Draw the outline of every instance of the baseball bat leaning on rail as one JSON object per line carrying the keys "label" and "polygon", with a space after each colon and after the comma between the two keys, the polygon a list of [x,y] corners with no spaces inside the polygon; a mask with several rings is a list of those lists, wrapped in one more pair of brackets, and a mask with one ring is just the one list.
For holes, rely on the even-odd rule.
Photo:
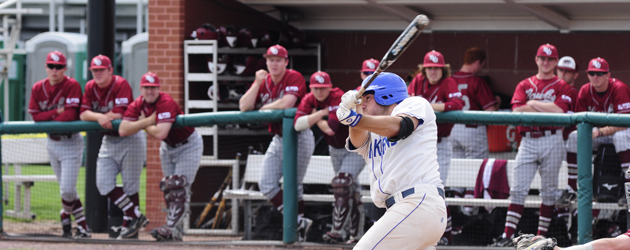
{"label": "baseball bat leaning on rail", "polygon": [[360,90],[357,93],[357,98],[359,101],[365,90],[369,87],[372,82],[380,73],[384,71],[399,58],[402,53],[406,50],[422,31],[429,23],[428,17],[424,15],[418,15],[409,25],[402,33],[393,44],[381,60],[376,70],[372,75],[366,84],[362,86]]}
{"label": "baseball bat leaning on rail", "polygon": [[[214,207],[216,202],[222,200],[223,191],[228,187],[231,181],[232,175],[232,169],[230,169],[228,174],[219,188],[208,203],[207,204],[203,211],[200,215],[195,222],[196,227],[199,228],[202,224],[208,214]],[[237,159],[238,161],[238,156]]]}

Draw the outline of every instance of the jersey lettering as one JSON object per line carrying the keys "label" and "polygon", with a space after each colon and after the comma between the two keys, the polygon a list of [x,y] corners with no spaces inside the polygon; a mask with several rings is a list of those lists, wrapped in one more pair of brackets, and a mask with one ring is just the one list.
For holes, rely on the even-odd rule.
{"label": "jersey lettering", "polygon": [[53,103],[49,104],[47,99],[43,101],[38,102],[38,104],[41,110],[44,111],[48,111],[64,107],[65,99],[65,97],[61,97],[57,103]]}
{"label": "jersey lettering", "polygon": [[164,112],[159,114],[158,115],[158,119],[166,119],[171,118],[171,116],[170,112]]}
{"label": "jersey lettering", "polygon": [[292,92],[290,91],[297,92],[299,90],[298,86],[287,86],[285,89],[286,92]]}
{"label": "jersey lettering", "polygon": [[[468,96],[466,95],[461,95],[461,99],[464,101],[464,105],[462,109],[463,110],[470,110],[471,105],[470,104],[470,100]],[[468,88],[468,84],[466,83],[462,83],[464,84],[458,84],[458,91],[462,92],[462,90],[467,90]]]}
{"label": "jersey lettering", "polygon": [[96,112],[102,113],[106,113],[113,109],[114,105],[114,103],[113,101],[109,101],[107,104],[107,106],[101,106],[99,105],[99,101],[92,101],[92,110]]}
{"label": "jersey lettering", "polygon": [[547,102],[555,102],[556,98],[555,91],[554,89],[551,89],[546,92],[542,93],[534,93],[534,89],[530,88],[525,91],[529,100],[539,100]]}
{"label": "jersey lettering", "polygon": [[394,146],[398,143],[396,142],[391,142],[386,138],[388,137],[382,137],[379,139],[374,139],[374,142],[370,145],[369,152],[369,156],[370,158],[377,157],[382,157],[385,153],[386,150],[390,147]]}
{"label": "jersey lettering", "polygon": [[80,102],[79,98],[68,98],[66,101],[67,104],[79,104]]}
{"label": "jersey lettering", "polygon": [[116,105],[126,104],[130,103],[129,102],[128,98],[116,98],[115,101]]}

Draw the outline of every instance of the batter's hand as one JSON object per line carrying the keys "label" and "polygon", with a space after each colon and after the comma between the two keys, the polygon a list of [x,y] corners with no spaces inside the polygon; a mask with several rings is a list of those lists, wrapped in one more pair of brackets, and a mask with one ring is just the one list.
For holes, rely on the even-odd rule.
{"label": "batter's hand", "polygon": [[341,98],[341,103],[345,104],[349,109],[355,108],[357,105],[361,104],[361,99],[357,98],[356,95],[357,91],[355,90],[348,90]]}
{"label": "batter's hand", "polygon": [[339,108],[336,113],[339,120],[341,124],[347,125],[353,127],[355,127],[359,122],[362,116],[362,115],[357,113],[355,108],[350,108],[343,102],[341,102]]}

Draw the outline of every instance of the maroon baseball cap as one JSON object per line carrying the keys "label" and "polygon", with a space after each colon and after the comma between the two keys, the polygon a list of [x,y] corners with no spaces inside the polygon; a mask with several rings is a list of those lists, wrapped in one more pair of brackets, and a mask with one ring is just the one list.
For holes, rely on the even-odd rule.
{"label": "maroon baseball cap", "polygon": [[536,56],[545,57],[558,58],[558,53],[556,47],[552,45],[548,44],[543,44],[545,45],[541,45],[538,49]]}
{"label": "maroon baseball cap", "polygon": [[361,71],[364,72],[372,72],[376,71],[377,66],[381,63],[378,60],[374,59],[366,59],[368,60],[364,60],[362,64],[362,68]]}
{"label": "maroon baseball cap", "polygon": [[288,53],[286,49],[283,46],[279,45],[274,45],[270,47],[269,47],[266,53],[262,56],[266,58],[269,56],[275,56],[282,57],[288,59]]}
{"label": "maroon baseball cap", "polygon": [[609,72],[609,65],[607,61],[604,59],[599,57],[593,59],[589,62],[587,72],[591,71],[596,72]]}
{"label": "maroon baseball cap", "polygon": [[146,73],[142,76],[140,84],[141,87],[146,86],[155,86],[159,87],[160,86],[160,82],[158,77],[157,74],[156,74],[152,72],[147,72],[149,73]]}
{"label": "maroon baseball cap", "polygon": [[445,65],[445,61],[443,55],[439,52],[434,50],[427,53],[424,58],[423,65],[424,68],[429,67],[444,67]]}
{"label": "maroon baseball cap", "polygon": [[91,67],[88,69],[102,69],[111,68],[112,66],[111,61],[107,56],[99,54],[93,58],[91,62]]}
{"label": "maroon baseball cap", "polygon": [[316,87],[333,87],[330,77],[327,73],[322,71],[318,71],[313,74],[310,78],[310,85],[309,85],[311,88]]}
{"label": "maroon baseball cap", "polygon": [[62,52],[58,51],[51,51],[47,56],[46,60],[46,64],[51,64],[66,65],[66,58],[64,54]]}

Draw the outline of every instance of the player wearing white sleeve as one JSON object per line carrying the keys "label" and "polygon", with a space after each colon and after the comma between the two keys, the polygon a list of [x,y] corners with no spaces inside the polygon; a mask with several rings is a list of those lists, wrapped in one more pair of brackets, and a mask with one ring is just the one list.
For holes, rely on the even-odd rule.
{"label": "player wearing white sleeve", "polygon": [[[404,80],[395,74],[386,72],[377,76],[359,101],[356,97],[356,91],[352,90],[343,95],[337,115],[341,123],[350,126],[346,148],[363,156],[368,163],[370,174],[371,197],[377,207],[387,208],[387,212],[372,226],[356,245],[354,249],[434,249],[446,226],[446,209],[443,197],[443,187],[438,170],[437,153],[437,134],[436,117],[428,101],[421,97],[408,97]],[[373,76],[364,80],[364,84]]]}

